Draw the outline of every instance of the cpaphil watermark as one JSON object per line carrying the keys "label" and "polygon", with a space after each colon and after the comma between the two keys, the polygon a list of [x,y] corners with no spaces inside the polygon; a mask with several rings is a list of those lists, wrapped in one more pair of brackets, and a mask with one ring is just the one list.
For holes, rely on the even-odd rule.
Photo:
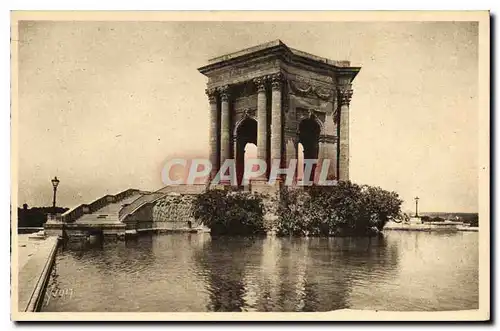
{"label": "cpaphil watermark", "polygon": [[235,186],[244,186],[249,185],[251,181],[263,181],[270,185],[274,185],[277,181],[281,181],[287,186],[309,186],[313,185],[326,186],[332,186],[337,184],[337,180],[329,177],[330,159],[323,159],[321,163],[316,159],[303,159],[302,178],[298,178],[298,159],[291,159],[287,167],[283,167],[278,159],[272,160],[269,170],[268,165],[263,159],[246,159],[242,169],[238,169],[236,160],[227,158],[214,175],[213,171],[214,167],[210,160],[201,158],[191,159],[176,158],[167,161],[163,167],[161,176],[162,180],[165,185],[189,185],[207,183],[213,185],[217,185],[221,184]]}

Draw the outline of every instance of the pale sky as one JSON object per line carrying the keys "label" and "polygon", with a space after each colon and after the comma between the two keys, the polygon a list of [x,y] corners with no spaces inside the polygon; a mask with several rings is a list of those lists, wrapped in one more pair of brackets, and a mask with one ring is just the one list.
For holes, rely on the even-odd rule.
{"label": "pale sky", "polygon": [[19,22],[19,205],[26,202],[31,206],[51,205],[52,193],[50,179],[57,175],[61,181],[58,191],[58,205],[69,207],[129,188],[155,190],[162,187],[161,170],[166,159],[176,156],[208,157],[208,100],[204,92],[206,78],[196,70],[211,58],[279,38],[290,47],[335,60],[350,60],[352,65],[363,67],[353,83],[354,93],[350,109],[350,177],[355,183],[375,185],[398,192],[405,201],[403,209],[414,209],[413,196],[420,196],[420,211],[478,212],[478,25],[473,22],[424,22],[350,23],[308,22],[279,23],[259,22],[47,22]]}

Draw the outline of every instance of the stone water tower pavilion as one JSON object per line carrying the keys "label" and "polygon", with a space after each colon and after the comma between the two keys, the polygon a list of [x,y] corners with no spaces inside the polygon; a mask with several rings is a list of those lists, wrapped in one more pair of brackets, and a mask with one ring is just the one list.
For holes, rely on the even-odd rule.
{"label": "stone water tower pavilion", "polygon": [[318,159],[319,164],[325,159],[330,159],[330,166],[328,170],[328,179],[349,180],[349,107],[352,94],[352,82],[360,70],[360,67],[351,67],[349,61],[336,61],[320,57],[288,47],[280,40],[274,41],[211,59],[208,64],[198,69],[203,74],[208,77],[207,92],[210,106],[210,146],[209,153],[214,175],[226,159],[231,158],[236,159],[237,179],[240,184],[243,175],[244,163],[244,151],[247,143],[257,144],[257,158],[265,160],[270,166],[270,160],[281,159],[282,168],[288,167],[290,159],[297,159],[299,142],[303,146],[304,159]]}

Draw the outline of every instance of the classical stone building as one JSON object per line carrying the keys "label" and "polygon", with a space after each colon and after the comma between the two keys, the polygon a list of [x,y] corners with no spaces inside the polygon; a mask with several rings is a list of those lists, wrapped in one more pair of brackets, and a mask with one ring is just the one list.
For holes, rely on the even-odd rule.
{"label": "classical stone building", "polygon": [[270,42],[209,60],[209,64],[198,69],[208,78],[207,89],[210,107],[210,149],[209,153],[214,175],[226,159],[233,158],[237,160],[237,176],[240,183],[243,174],[244,164],[244,150],[247,143],[257,144],[257,157],[265,160],[270,164],[271,160],[281,160],[282,168],[288,167],[289,160],[298,157],[298,143],[302,144],[305,159],[318,159],[319,163],[324,159],[331,159],[328,174],[329,179],[349,180],[349,106],[352,95],[351,83],[359,71],[360,67],[351,67],[349,61],[333,61],[290,48],[279,40]]}
{"label": "classical stone building", "polygon": [[[290,48],[278,40],[209,60],[209,65],[199,68],[200,72],[208,77],[207,92],[210,106],[210,157],[213,167],[212,177],[216,174],[221,165],[228,158],[237,160],[237,177],[240,184],[243,175],[245,146],[249,143],[257,144],[257,157],[270,164],[270,160],[280,160],[282,169],[288,167],[290,159],[298,159],[299,143],[303,146],[304,159],[330,160],[328,171],[329,179],[349,180],[349,106],[352,95],[351,83],[361,68],[351,67],[349,61],[333,61]],[[112,195],[106,195],[88,204],[82,204],[45,223],[45,231],[50,235],[87,235],[99,232],[105,235],[123,236],[136,234],[140,231],[184,230],[189,231],[198,226],[189,213],[194,196],[205,190],[205,185],[180,185],[166,187],[153,193],[131,189]],[[275,186],[265,185],[266,176],[252,183],[252,190],[258,187],[264,191]],[[267,199],[266,203],[273,204],[273,199]]]}

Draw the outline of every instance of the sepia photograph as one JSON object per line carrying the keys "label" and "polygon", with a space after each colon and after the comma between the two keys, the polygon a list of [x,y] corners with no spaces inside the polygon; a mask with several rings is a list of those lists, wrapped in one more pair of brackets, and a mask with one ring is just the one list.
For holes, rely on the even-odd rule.
{"label": "sepia photograph", "polygon": [[11,166],[11,314],[13,320],[279,320],[283,321],[444,320],[490,320],[490,20],[489,11],[437,12],[40,12],[11,12]]}

